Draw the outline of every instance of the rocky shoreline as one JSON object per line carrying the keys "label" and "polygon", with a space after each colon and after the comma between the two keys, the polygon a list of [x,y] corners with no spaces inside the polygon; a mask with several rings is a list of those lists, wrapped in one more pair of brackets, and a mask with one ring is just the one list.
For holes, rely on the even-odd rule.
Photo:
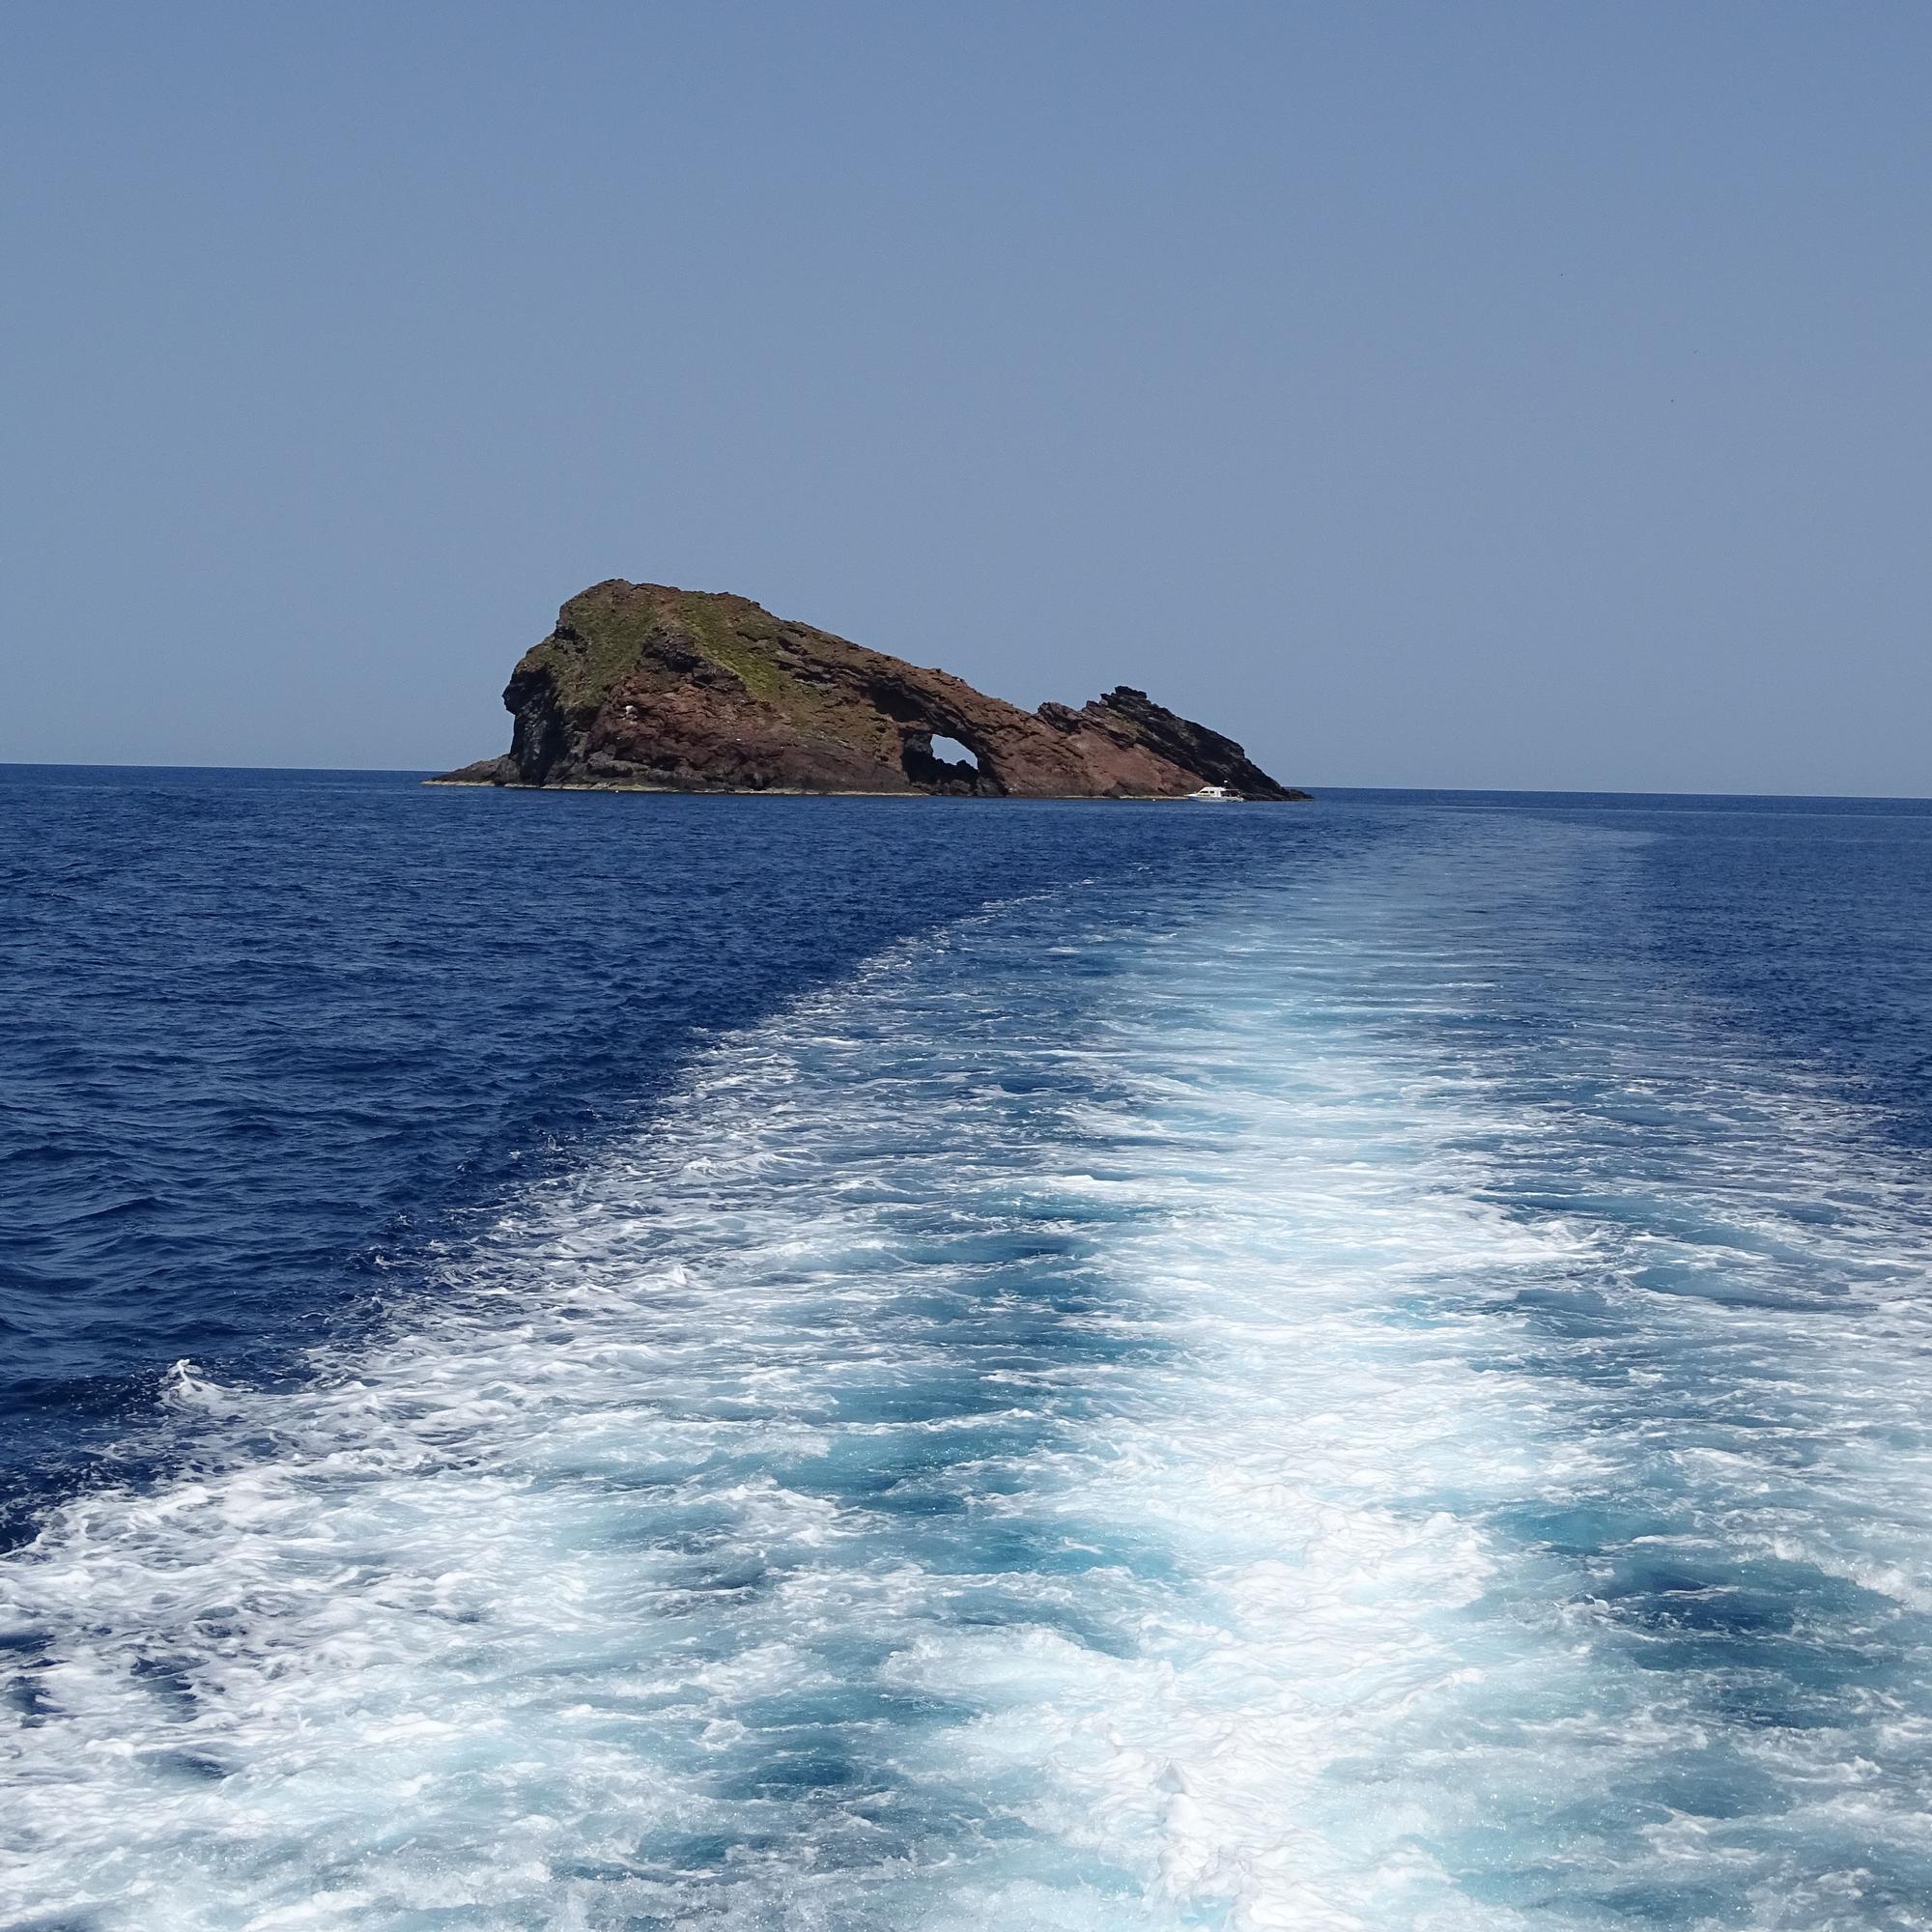
{"label": "rocky shoreline", "polygon": [[[922,668],[807,625],[781,620],[743,597],[610,580],[566,602],[554,630],[517,665],[503,696],[514,721],[511,750],[428,782],[558,789],[741,793],[1173,799],[1213,785],[1248,800],[1306,799],[1255,766],[1237,743],[1122,686],[1077,709],[1050,702],[1032,713],[982,693],[944,670]],[[971,758],[948,760],[933,750],[936,737],[956,741]]]}

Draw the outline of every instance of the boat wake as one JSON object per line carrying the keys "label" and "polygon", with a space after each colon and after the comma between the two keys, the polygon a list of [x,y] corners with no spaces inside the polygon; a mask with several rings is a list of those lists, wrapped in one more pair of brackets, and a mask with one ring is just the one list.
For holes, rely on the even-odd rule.
{"label": "boat wake", "polygon": [[394,1331],[279,1391],[225,1385],[183,1363],[168,1395],[179,1475],[71,1500],[0,1572],[0,1622],[22,1717],[0,1763],[14,1922],[79,1928],[485,1927],[1301,1928],[1928,1924],[1926,1611],[1932,1600],[1924,1231],[1825,1083],[1758,1063],[1686,997],[1666,1006],[1572,943],[1627,878],[1635,840],[1532,824],[1501,850],[1457,828],[1295,883],[1026,899],[947,928],[709,1051],[639,1134],[512,1205]]}

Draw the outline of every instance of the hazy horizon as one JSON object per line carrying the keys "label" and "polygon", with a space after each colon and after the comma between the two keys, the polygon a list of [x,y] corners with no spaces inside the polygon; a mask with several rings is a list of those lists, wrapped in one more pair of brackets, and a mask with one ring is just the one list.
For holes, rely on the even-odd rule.
{"label": "hazy horizon", "polygon": [[[1723,800],[1748,802],[1932,806],[1932,793],[1690,791],[1560,787],[1364,785],[1317,781],[1308,784],[1314,796],[1390,796],[1613,799],[1646,802]],[[153,761],[0,759],[0,771],[202,773],[220,772],[256,776],[383,777],[426,779],[440,776],[442,768],[413,765],[263,765],[241,763],[172,764]],[[925,794],[840,793],[810,794],[776,791],[766,795],[846,798],[891,805],[933,802],[952,805],[1157,804],[1164,801],[1146,799],[984,798]],[[724,792],[697,795],[732,798],[751,794]]]}
{"label": "hazy horizon", "polygon": [[1932,156],[1921,102],[1932,18],[1907,6],[1634,6],[1602,14],[1479,6],[985,8],[958,17],[872,7],[341,9],[309,17],[210,5],[12,16],[4,26],[10,562],[0,585],[10,681],[0,761],[433,772],[504,749],[503,680],[570,594],[612,575],[730,591],[1030,706],[1127,683],[1236,738],[1278,777],[1321,788],[1384,787],[1918,798],[1932,793],[1927,337]]}

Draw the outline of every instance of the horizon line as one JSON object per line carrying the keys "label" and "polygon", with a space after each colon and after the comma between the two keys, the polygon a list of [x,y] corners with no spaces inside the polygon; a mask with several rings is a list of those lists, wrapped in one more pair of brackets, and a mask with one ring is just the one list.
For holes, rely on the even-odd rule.
{"label": "horizon line", "polygon": [[[1293,782],[1317,795],[1343,793],[1406,793],[1486,797],[1780,800],[1838,803],[1932,805],[1932,794],[1875,792],[1764,792],[1745,790],[1690,790],[1663,788],[1562,787],[1492,784],[1346,784],[1299,779]],[[156,761],[39,760],[0,758],[0,771],[72,771],[185,773],[218,772],[268,775],[296,774],[415,778],[439,776],[435,766],[263,765],[237,763],[164,763]],[[1017,803],[1119,803],[1104,799],[1047,800],[1020,799]],[[684,793],[668,789],[663,796],[752,796],[755,793]],[[795,795],[834,797],[858,795],[828,793]],[[996,800],[973,799],[968,803],[988,803]]]}

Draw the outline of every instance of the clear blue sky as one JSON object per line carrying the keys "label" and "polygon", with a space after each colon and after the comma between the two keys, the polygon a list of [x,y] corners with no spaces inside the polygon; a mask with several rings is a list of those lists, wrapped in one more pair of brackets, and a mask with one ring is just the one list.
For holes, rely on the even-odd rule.
{"label": "clear blue sky", "polygon": [[753,5],[27,4],[0,15],[0,327],[4,327],[0,758],[436,767],[502,749],[501,682],[568,593],[610,575],[728,589],[1031,703],[1129,682],[1236,735],[1282,777],[1317,782],[1932,793],[1932,9],[1920,4]]}

